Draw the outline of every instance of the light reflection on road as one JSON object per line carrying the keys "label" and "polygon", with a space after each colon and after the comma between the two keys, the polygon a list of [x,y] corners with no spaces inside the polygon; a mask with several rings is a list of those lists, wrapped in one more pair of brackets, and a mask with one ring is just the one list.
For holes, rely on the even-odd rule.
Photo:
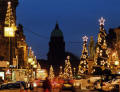
{"label": "light reflection on road", "polygon": [[[34,88],[34,90],[24,90],[20,89],[12,90],[0,90],[0,92],[43,92],[43,89],[41,88]],[[58,89],[52,89],[52,92],[73,92],[71,91],[61,91]],[[86,90],[82,91],[80,89],[76,89],[76,91],[74,92],[99,92],[97,91],[84,91]]]}

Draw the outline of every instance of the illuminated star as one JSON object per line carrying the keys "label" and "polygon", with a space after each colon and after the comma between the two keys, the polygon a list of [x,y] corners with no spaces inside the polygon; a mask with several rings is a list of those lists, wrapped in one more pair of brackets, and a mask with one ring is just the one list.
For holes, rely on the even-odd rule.
{"label": "illuminated star", "polygon": [[11,2],[9,0],[8,5],[11,5]]}
{"label": "illuminated star", "polygon": [[100,20],[99,18],[99,21],[100,25],[104,25],[105,21],[105,20],[102,16]]}
{"label": "illuminated star", "polygon": [[86,36],[82,37],[84,42],[85,40],[87,43],[88,38],[89,37]]}

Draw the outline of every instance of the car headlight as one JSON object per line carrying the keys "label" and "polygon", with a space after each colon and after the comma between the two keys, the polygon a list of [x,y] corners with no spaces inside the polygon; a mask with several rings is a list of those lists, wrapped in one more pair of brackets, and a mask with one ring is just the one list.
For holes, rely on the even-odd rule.
{"label": "car headlight", "polygon": [[65,87],[72,87],[72,85],[68,84],[64,84]]}

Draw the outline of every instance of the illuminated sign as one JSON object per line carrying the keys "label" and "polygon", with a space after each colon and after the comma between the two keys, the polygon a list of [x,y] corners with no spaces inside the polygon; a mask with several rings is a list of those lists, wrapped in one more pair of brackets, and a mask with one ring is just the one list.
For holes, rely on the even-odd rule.
{"label": "illuminated sign", "polygon": [[13,28],[11,27],[5,27],[4,30],[4,36],[7,37],[15,37],[15,32]]}
{"label": "illuminated sign", "polygon": [[8,67],[9,63],[8,61],[0,61],[0,67]]}

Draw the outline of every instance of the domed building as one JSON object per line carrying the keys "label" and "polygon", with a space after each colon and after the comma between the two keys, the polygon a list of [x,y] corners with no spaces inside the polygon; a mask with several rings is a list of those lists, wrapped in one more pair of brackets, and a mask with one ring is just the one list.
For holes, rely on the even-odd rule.
{"label": "domed building", "polygon": [[59,27],[58,23],[56,23],[56,25],[54,29],[51,33],[49,45],[48,60],[49,65],[53,65],[53,67],[59,67],[59,66],[64,64],[65,54],[65,43],[63,35],[63,33]]}

